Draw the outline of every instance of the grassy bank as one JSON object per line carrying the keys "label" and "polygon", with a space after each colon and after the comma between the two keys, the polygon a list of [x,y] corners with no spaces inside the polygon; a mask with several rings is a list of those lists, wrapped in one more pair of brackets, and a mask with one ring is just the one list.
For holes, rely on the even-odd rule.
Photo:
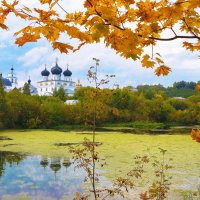
{"label": "grassy bank", "polygon": [[[172,123],[174,124],[170,124],[151,122],[144,122],[134,121],[136,122],[118,123],[108,123],[97,126],[97,131],[102,132],[115,132],[115,131],[124,133],[143,134],[181,134],[186,133],[186,134],[190,133],[193,128],[197,128],[200,126],[194,126],[196,125],[190,126],[185,126],[178,124]],[[87,131],[91,131],[92,127],[91,126],[81,125],[64,125],[60,126],[57,126],[52,129],[55,130],[67,132],[74,131],[78,132]]]}

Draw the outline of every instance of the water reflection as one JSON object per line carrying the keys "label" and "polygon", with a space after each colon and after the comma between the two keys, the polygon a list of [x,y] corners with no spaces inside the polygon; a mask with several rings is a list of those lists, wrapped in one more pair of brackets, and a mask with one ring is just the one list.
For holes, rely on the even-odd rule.
{"label": "water reflection", "polygon": [[81,191],[80,187],[83,182],[84,175],[82,171],[78,170],[74,171],[74,166],[67,157],[46,157],[38,155],[38,156],[23,155],[23,154],[11,152],[0,152],[0,199],[18,199],[17,196],[30,197],[27,199],[37,199],[41,200],[46,199],[63,199],[61,198],[73,199],[73,194],[78,191]]}
{"label": "water reflection", "polygon": [[11,166],[15,165],[14,164],[18,165],[25,157],[24,155],[18,153],[6,151],[0,151],[0,177],[2,176],[5,170],[5,165],[8,164]]}
{"label": "water reflection", "polygon": [[60,170],[61,170],[62,167],[65,167],[67,169],[71,164],[70,159],[68,158],[64,158],[64,159],[60,157],[46,158],[48,157],[42,157],[41,162],[40,160],[40,165],[45,169],[47,168],[45,167],[50,167],[50,168],[54,173],[56,178],[56,173]]}

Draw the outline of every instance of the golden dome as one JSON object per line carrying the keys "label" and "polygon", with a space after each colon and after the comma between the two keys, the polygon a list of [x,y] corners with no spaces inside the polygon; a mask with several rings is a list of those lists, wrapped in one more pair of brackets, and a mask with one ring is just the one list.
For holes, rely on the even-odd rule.
{"label": "golden dome", "polygon": [[82,87],[82,85],[79,79],[76,83],[76,87]]}

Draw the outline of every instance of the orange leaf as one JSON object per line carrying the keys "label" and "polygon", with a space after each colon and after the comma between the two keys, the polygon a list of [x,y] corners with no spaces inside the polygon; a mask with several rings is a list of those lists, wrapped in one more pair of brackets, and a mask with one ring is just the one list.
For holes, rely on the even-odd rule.
{"label": "orange leaf", "polygon": [[171,70],[170,68],[164,65],[162,65],[155,70],[155,74],[158,76],[163,75],[164,76],[168,75]]}
{"label": "orange leaf", "polygon": [[195,91],[200,91],[200,85],[198,83],[195,88],[197,90]]}
{"label": "orange leaf", "polygon": [[73,47],[71,45],[58,42],[54,42],[52,46],[53,46],[53,49],[60,49],[58,50],[62,53],[66,53],[67,55],[68,51],[69,50],[73,50]]}
{"label": "orange leaf", "polygon": [[155,64],[155,62],[150,60],[150,56],[146,54],[145,56],[144,54],[142,61],[141,62],[143,67],[149,68],[153,68]]}
{"label": "orange leaf", "polygon": [[191,133],[191,135],[192,139],[199,143],[200,143],[200,130],[195,130],[193,129]]}
{"label": "orange leaf", "polygon": [[1,23],[0,24],[0,28],[5,29],[3,30],[8,30],[8,28],[5,24]]}
{"label": "orange leaf", "polygon": [[15,43],[19,45],[17,46],[23,46],[25,43],[30,42],[35,42],[41,37],[39,35],[33,34],[35,35],[28,33],[24,33],[21,37],[17,38]]}

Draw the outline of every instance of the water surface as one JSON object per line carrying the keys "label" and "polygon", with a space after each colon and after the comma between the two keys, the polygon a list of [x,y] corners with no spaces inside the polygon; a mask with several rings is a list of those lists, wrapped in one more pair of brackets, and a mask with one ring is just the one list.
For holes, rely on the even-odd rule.
{"label": "water surface", "polygon": [[61,199],[65,197],[72,198],[73,194],[78,191],[81,192],[80,186],[83,181],[83,173],[79,170],[74,171],[74,165],[71,163],[69,158],[63,157],[54,157],[34,156],[28,155],[12,152],[0,151],[0,195],[1,199],[5,199],[28,197],[34,199]]}
{"label": "water surface", "polygon": [[[91,138],[91,134],[87,133],[82,134],[80,133],[52,131],[43,131],[6,131],[0,132],[0,199],[5,200],[20,199],[27,199],[38,200],[49,199],[53,200],[62,199],[72,200],[75,192],[83,190],[84,173],[80,170],[74,170],[74,164],[72,164],[71,156],[68,151],[68,145],[71,144],[81,143],[85,137]],[[135,155],[151,155],[160,156],[158,148],[162,148],[167,150],[166,159],[173,158],[172,164],[174,168],[169,172],[173,178],[171,188],[172,193],[169,199],[182,199],[179,192],[186,192],[191,190],[195,190],[200,183],[200,145],[192,140],[189,134],[187,135],[158,135],[154,136],[146,135],[120,134],[122,133],[97,133],[97,141],[103,143],[98,149],[101,158],[105,159],[107,164],[101,171],[104,183],[111,183],[116,177],[126,175],[128,171],[132,169],[134,165],[134,159]],[[152,167],[148,165],[147,174],[142,180],[137,182],[140,191],[144,191],[146,186],[151,184],[155,179]],[[173,196],[176,192],[176,198]],[[135,196],[134,199],[140,199]]]}

